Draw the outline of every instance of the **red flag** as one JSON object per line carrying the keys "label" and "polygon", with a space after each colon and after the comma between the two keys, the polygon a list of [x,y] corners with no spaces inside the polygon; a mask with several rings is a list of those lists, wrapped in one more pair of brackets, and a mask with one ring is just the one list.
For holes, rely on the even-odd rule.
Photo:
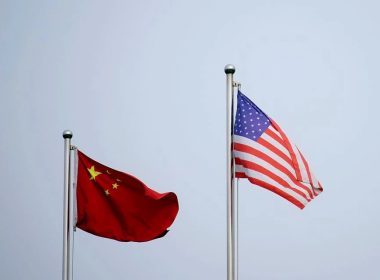
{"label": "red flag", "polygon": [[77,153],[77,164],[78,168],[77,177],[77,188],[76,192],[77,200],[77,227],[83,230],[96,235],[121,241],[132,241],[139,242],[148,241],[157,238],[162,237],[173,222],[178,212],[178,201],[175,193],[172,192],[161,194],[149,188],[138,179],[128,174],[112,169],[97,162],[88,157],[78,150]]}

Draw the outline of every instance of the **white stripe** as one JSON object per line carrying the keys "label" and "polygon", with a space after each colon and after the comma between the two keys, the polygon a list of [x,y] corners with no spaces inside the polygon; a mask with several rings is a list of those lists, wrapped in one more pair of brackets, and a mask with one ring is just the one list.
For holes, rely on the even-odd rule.
{"label": "white stripe", "polygon": [[318,184],[318,188],[316,188],[314,189],[316,194],[319,195],[322,191],[322,190],[319,186]]}
{"label": "white stripe", "polygon": [[290,158],[291,158],[290,153],[284,145],[271,137],[268,134],[264,133],[259,137],[265,140],[274,146],[287,156]]}
{"label": "white stripe", "polygon": [[299,168],[300,168],[301,177],[303,182],[306,182],[311,184],[311,182],[309,182],[309,178],[308,177],[306,168],[304,164],[301,156],[297,147],[289,140],[289,141],[291,145],[297,160]]}
{"label": "white stripe", "polygon": [[282,139],[282,137],[280,133],[271,125],[267,128],[278,136],[278,137]]}
{"label": "white stripe", "polygon": [[310,167],[309,165],[309,169],[312,182],[311,183],[313,187],[318,188],[319,188],[317,179],[316,178],[312,172],[311,173]]}
{"label": "white stripe", "polygon": [[[276,161],[287,169],[296,177],[296,174],[293,166],[291,165],[286,161],[275,153],[270,150],[264,146],[256,142],[251,140],[248,138],[236,135],[234,135],[234,142],[237,143],[249,146],[267,155]],[[289,156],[289,160],[291,161],[291,159]]]}
{"label": "white stripe", "polygon": [[[303,185],[307,185],[311,190],[318,194],[321,193],[320,186],[319,188],[318,181],[312,172],[309,163],[305,160],[308,165],[311,179],[311,183],[308,176],[306,167],[302,161],[302,165],[304,168],[303,170],[301,166],[300,167],[301,171],[301,176],[303,175],[302,172],[304,170],[304,171],[306,174],[307,182],[308,182],[307,184],[303,183]],[[301,154],[301,153],[299,149],[297,147],[297,154],[299,154],[301,158]],[[302,158],[300,159],[302,160]]]}
{"label": "white stripe", "polygon": [[322,190],[320,188],[318,183],[319,183],[318,181],[312,172],[310,170],[312,180],[313,182],[313,188],[315,192],[316,193],[318,194],[322,192]]}
{"label": "white stripe", "polygon": [[288,194],[300,202],[305,206],[308,202],[305,198],[296,193],[290,189],[284,187],[269,177],[261,173],[257,172],[247,169],[240,165],[236,165],[236,172],[241,172],[245,174],[246,176],[263,181],[271,185]]}
{"label": "white stripe", "polygon": [[[304,189],[296,184],[284,173],[275,167],[258,157],[253,156],[249,154],[242,152],[235,151],[234,153],[236,158],[239,158],[253,163],[265,168],[266,169],[282,179],[286,182],[293,188],[298,190],[304,194],[308,199],[311,199],[310,194]],[[256,173],[258,172],[256,171],[252,171]]]}

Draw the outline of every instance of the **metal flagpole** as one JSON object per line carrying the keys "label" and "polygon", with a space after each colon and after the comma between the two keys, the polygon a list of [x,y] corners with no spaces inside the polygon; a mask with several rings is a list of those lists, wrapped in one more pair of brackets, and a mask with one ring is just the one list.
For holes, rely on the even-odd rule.
{"label": "metal flagpole", "polygon": [[71,215],[72,201],[72,197],[70,185],[70,176],[71,168],[70,170],[71,154],[71,139],[73,134],[70,130],[66,130],[63,132],[64,144],[64,198],[63,221],[63,256],[62,279],[65,280],[72,280],[72,274],[71,247],[72,219]]}
{"label": "metal flagpole", "polygon": [[236,266],[236,262],[235,258],[236,252],[236,246],[235,234],[236,232],[235,225],[236,227],[235,198],[234,181],[232,172],[233,170],[232,145],[233,107],[233,75],[235,72],[235,67],[230,64],[225,66],[226,79],[227,83],[227,123],[227,280],[235,280]]}

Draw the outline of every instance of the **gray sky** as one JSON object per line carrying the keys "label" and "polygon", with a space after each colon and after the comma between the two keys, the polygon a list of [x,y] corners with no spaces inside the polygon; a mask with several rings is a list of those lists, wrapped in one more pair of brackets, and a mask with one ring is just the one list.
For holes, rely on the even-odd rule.
{"label": "gray sky", "polygon": [[302,211],[280,197],[246,182],[240,181],[240,279],[379,279],[378,265],[380,258],[379,183],[372,177],[379,171],[379,94],[380,50],[378,4],[374,1],[85,1],[4,1],[0,1],[0,166],[1,184],[0,207],[0,278],[10,280],[35,279],[60,279],[62,250],[63,154],[62,130],[69,128],[74,132],[73,143],[89,156],[106,165],[135,175],[158,192],[173,191],[179,196],[180,212],[169,234],[164,238],[147,243],[123,243],[93,236],[79,230],[75,233],[74,279],[226,279],[225,94],[224,64],[233,63],[237,69],[235,78],[242,83],[242,92],[253,100],[284,129],[306,156],[325,191]]}

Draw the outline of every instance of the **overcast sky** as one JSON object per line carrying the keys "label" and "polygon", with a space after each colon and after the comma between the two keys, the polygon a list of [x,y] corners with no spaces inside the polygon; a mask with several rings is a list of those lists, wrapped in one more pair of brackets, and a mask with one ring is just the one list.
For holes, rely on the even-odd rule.
{"label": "overcast sky", "polygon": [[0,173],[1,177],[0,214],[0,279],[61,279],[62,249],[63,170],[63,129],[71,129],[74,133],[73,144],[94,159],[113,168],[131,173],[159,192],[174,191],[178,196],[181,208],[168,236],[148,243],[124,243],[97,237],[79,230],[75,234],[74,279],[164,279],[168,280],[207,279],[226,279],[225,77],[224,66],[231,62],[237,67],[235,79],[242,83],[242,91],[274,119],[301,149],[325,190],[302,211],[282,198],[244,181],[240,181],[240,248],[239,279],[311,279],[380,279],[378,267],[380,259],[380,187],[376,176],[379,172],[379,78],[380,70],[379,3],[374,1],[171,1],[1,1],[0,6]]}

